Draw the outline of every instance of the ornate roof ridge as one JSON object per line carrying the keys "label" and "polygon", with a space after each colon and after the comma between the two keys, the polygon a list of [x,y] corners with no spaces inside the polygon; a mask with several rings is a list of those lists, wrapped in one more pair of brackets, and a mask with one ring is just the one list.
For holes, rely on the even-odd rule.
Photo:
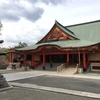
{"label": "ornate roof ridge", "polygon": [[94,21],[84,22],[76,24],[74,24],[66,26],[64,27],[69,27],[82,25],[94,23],[100,22],[100,20],[96,20]]}

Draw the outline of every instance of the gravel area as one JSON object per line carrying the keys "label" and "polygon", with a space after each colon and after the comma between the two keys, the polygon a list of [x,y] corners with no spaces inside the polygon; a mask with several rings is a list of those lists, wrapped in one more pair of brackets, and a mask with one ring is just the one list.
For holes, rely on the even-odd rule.
{"label": "gravel area", "polygon": [[71,89],[69,90],[83,91],[87,92],[96,93],[100,94],[100,80],[86,79],[73,78],[63,77],[52,76],[48,76],[44,75],[46,76],[41,76],[30,78],[19,80],[13,82],[25,83],[36,84],[42,86],[54,87],[58,88]]}
{"label": "gravel area", "polygon": [[14,88],[9,90],[0,92],[0,100],[97,100],[99,99],[95,99],[83,97],[71,95],[57,93],[44,91],[38,90],[27,88],[18,87],[14,87]]}

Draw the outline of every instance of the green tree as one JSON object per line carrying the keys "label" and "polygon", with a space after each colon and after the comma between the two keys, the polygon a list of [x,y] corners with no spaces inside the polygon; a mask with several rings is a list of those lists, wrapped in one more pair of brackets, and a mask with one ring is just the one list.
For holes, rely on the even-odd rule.
{"label": "green tree", "polygon": [[25,42],[21,43],[20,41],[18,46],[20,47],[24,47],[28,46]]}
{"label": "green tree", "polygon": [[18,45],[11,47],[9,47],[10,50],[14,50],[18,48],[22,48],[28,46],[27,43],[23,42],[24,43],[20,42],[19,41]]}
{"label": "green tree", "polygon": [[4,47],[5,48],[1,48],[2,51],[7,52],[6,56],[5,54],[5,59],[8,60],[9,60],[10,54],[9,53],[9,49]]}

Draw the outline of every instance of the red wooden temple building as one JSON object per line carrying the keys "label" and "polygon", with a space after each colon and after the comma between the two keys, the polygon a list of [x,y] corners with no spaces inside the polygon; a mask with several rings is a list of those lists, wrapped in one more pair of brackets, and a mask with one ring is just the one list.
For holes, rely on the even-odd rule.
{"label": "red wooden temple building", "polygon": [[66,65],[66,67],[74,63],[78,64],[86,71],[89,67],[91,65],[92,70],[96,71],[100,71],[100,34],[100,20],[96,20],[98,21],[95,21],[84,23],[74,25],[66,26],[61,25],[58,21],[55,21],[54,25],[53,26],[50,30],[40,41],[33,45],[26,47],[18,49],[12,51],[11,49],[10,54],[10,62],[12,62],[15,56],[16,56],[19,54],[23,55],[25,61],[29,61],[31,62],[31,66],[35,68],[38,67],[39,64],[41,64],[43,69],[47,69],[46,68],[45,64],[51,62],[56,63],[58,62],[67,64]]}

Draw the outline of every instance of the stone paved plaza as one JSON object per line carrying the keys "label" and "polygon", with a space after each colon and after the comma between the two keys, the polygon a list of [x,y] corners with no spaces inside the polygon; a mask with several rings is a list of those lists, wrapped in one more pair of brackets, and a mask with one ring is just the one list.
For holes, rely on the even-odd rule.
{"label": "stone paved plaza", "polygon": [[[20,95],[22,90],[24,93],[19,97],[24,99],[25,100],[32,100],[33,97],[34,99],[35,100],[37,99],[34,98],[38,98],[38,100],[43,100],[41,98],[46,98],[46,100],[62,100],[62,99],[69,100],[79,100],[79,98],[83,100],[95,100],[100,99],[100,88],[99,90],[100,84],[100,74],[95,74],[93,73],[89,74],[65,75],[59,74],[55,72],[41,71],[34,70],[32,71],[27,71],[17,72],[13,72],[13,71],[8,73],[8,72],[3,74],[6,78],[10,85],[13,85],[14,88],[9,90],[3,91],[1,93],[0,98],[4,98],[2,99],[0,100],[6,100],[6,98],[4,97],[3,96],[7,94],[11,95],[7,100],[19,100],[17,99],[19,98],[18,94],[20,93]],[[14,93],[15,90],[15,93],[17,94],[14,96],[18,96],[18,98],[16,99],[12,96],[12,93]],[[43,92],[45,96],[45,94],[48,93],[48,96],[42,97],[42,94]],[[23,94],[27,95],[26,99],[23,97]],[[55,97],[55,95],[61,95],[61,98],[59,96]],[[49,97],[52,93],[52,99]],[[31,94],[30,91],[33,93],[34,92],[34,95]],[[66,96],[66,98],[68,97],[70,99],[65,99]],[[38,91],[40,92],[37,93],[37,91]],[[11,94],[8,93],[12,92]],[[16,92],[16,91],[20,91],[18,92]],[[32,98],[31,99],[27,99],[30,98]],[[35,93],[37,94],[36,96]],[[35,97],[32,96],[34,96],[35,94]],[[38,97],[40,96],[40,98],[39,98]],[[12,99],[9,98],[11,97]],[[20,90],[21,88],[21,91]],[[42,93],[41,92],[42,90]]]}

